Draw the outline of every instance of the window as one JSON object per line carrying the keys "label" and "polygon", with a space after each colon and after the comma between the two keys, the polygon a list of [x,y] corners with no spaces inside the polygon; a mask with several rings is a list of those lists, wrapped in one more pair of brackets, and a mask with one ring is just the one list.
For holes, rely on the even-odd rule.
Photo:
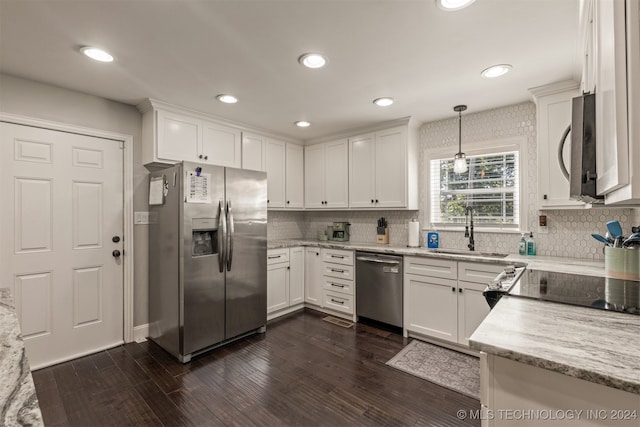
{"label": "window", "polygon": [[473,207],[474,227],[490,229],[517,230],[523,222],[521,218],[522,207],[520,197],[520,177],[521,173],[520,156],[520,145],[481,150],[484,152],[467,155],[469,171],[461,174],[454,173],[452,156],[437,155],[429,160],[430,178],[430,222],[445,229],[449,226],[463,225],[466,221],[465,210],[467,206]]}

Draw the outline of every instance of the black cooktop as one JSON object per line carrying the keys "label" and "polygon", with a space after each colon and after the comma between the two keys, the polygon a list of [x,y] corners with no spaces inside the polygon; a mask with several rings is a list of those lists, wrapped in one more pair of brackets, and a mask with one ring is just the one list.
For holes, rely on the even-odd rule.
{"label": "black cooktop", "polygon": [[510,295],[568,304],[640,315],[640,281],[580,275],[538,270],[525,270],[520,278],[508,292]]}

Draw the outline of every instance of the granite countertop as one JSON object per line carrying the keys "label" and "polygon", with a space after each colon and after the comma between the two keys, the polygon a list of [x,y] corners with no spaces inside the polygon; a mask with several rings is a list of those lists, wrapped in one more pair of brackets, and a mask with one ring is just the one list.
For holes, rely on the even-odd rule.
{"label": "granite countertop", "polygon": [[0,425],[13,426],[17,425],[44,426],[43,421],[30,370],[26,356],[19,325],[9,288],[0,288],[0,375],[2,382],[0,389]]}
{"label": "granite countertop", "polygon": [[509,296],[504,296],[469,339],[470,347],[479,350],[516,361],[640,395],[640,316]]}
{"label": "granite countertop", "polygon": [[487,263],[520,266],[525,266],[529,269],[542,270],[552,270],[557,272],[604,276],[604,262],[570,258],[538,256],[523,256],[515,254],[509,254],[505,257],[484,256],[479,252],[442,248],[439,250],[451,250],[456,253],[437,253],[425,247],[412,248],[398,245],[381,245],[370,242],[342,242],[298,239],[284,239],[282,240],[268,240],[268,249],[286,248],[298,246],[319,247],[336,249],[355,250],[410,256],[422,256],[463,261],[483,262]]}

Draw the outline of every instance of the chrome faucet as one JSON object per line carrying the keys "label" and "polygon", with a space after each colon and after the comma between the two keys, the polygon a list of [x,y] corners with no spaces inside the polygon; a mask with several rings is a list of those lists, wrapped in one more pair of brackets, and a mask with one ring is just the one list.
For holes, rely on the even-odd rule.
{"label": "chrome faucet", "polygon": [[473,213],[473,209],[471,206],[467,206],[465,210],[466,219],[465,232],[464,237],[469,239],[468,247],[471,252],[475,250],[474,232]]}

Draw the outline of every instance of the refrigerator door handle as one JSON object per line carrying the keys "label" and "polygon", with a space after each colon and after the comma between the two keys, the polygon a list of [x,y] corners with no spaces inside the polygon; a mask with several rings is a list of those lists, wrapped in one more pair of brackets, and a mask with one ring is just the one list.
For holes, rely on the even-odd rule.
{"label": "refrigerator door handle", "polygon": [[225,252],[227,238],[226,237],[227,232],[226,228],[226,224],[225,211],[223,207],[223,201],[219,200],[218,217],[218,256],[219,272],[223,273],[224,269],[226,260],[226,250]]}
{"label": "refrigerator door handle", "polygon": [[234,221],[232,207],[230,199],[227,203],[227,217],[228,225],[227,230],[228,228],[227,241],[227,271],[231,271],[232,260],[233,256],[234,242]]}

